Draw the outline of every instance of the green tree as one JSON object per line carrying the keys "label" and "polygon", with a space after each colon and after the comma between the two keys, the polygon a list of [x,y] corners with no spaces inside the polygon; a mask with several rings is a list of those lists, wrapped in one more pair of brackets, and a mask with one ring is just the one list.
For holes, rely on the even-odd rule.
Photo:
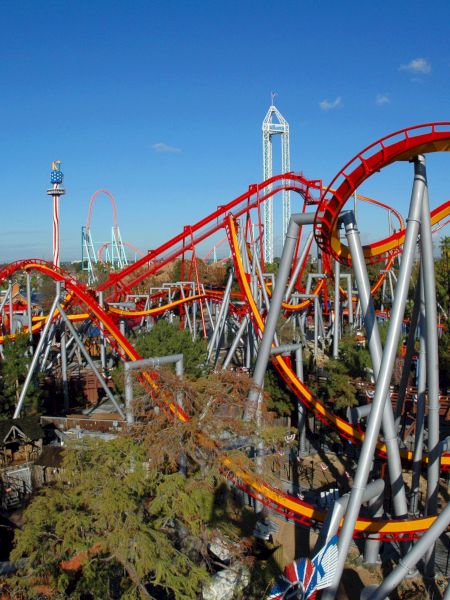
{"label": "green tree", "polygon": [[327,376],[326,383],[324,383],[324,389],[328,400],[334,402],[336,408],[344,408],[354,406],[357,404],[356,390],[354,382],[349,374],[349,370],[342,360],[336,359],[329,359],[325,367]]}
{"label": "green tree", "polygon": [[265,272],[268,273],[272,273],[276,276],[277,276],[280,264],[280,257],[274,257],[274,259],[272,263],[265,263]]}
{"label": "green tree", "polygon": [[436,286],[437,303],[444,309],[448,320],[450,318],[450,236],[445,236],[440,241],[440,258],[435,260]]}
{"label": "green tree", "polygon": [[288,387],[273,367],[269,365],[264,378],[264,389],[266,393],[267,403],[268,410],[273,411],[279,416],[283,416],[290,415],[296,405],[293,396]]}
{"label": "green tree", "polygon": [[350,376],[364,378],[367,374],[366,369],[371,367],[371,361],[369,352],[353,335],[348,335],[341,338],[339,349],[339,357],[341,362],[342,360]]}
{"label": "green tree", "polygon": [[345,408],[357,405],[357,391],[355,383],[356,379],[367,378],[367,369],[371,367],[371,360],[368,350],[362,346],[354,336],[348,335],[342,338],[339,348],[339,359],[330,358],[325,364],[326,380],[321,386],[327,400],[334,402],[336,408]]}
{"label": "green tree", "polygon": [[[78,442],[64,451],[63,480],[44,490],[34,498],[25,513],[23,529],[17,532],[12,560],[26,559],[25,566],[13,583],[16,593],[31,599],[37,595],[36,582],[45,581],[65,598],[112,599],[164,598],[168,600],[190,600],[197,597],[211,570],[211,559],[207,549],[209,541],[219,537],[228,548],[234,560],[244,561],[248,546],[242,539],[245,526],[250,518],[245,509],[232,504],[227,489],[221,456],[234,440],[252,438],[255,434],[254,425],[241,419],[249,385],[248,378],[228,374],[182,382],[169,372],[164,372],[159,381],[160,401],[182,392],[186,408],[195,416],[186,422],[174,421],[164,410],[157,416],[152,410],[153,402],[144,393],[140,399],[140,418],[130,433],[110,442],[94,441]],[[280,444],[284,432],[268,425],[263,434],[267,444]],[[251,471],[253,464],[243,451],[227,451],[244,468]],[[255,598],[263,597],[260,589]],[[180,465],[184,465],[184,475],[180,471]]]}
{"label": "green tree", "polygon": [[176,326],[169,323],[165,320],[161,318],[150,331],[139,335],[135,341],[135,348],[144,357],[164,356],[174,354],[182,353],[184,356],[184,366],[186,375],[192,377],[199,377],[205,370],[204,364],[206,359],[207,345],[206,341],[202,338],[197,338],[194,342],[188,330],[181,330]]}
{"label": "green tree", "polygon": [[450,332],[447,325],[447,327],[442,334],[439,340],[439,366],[440,386],[443,393],[445,394],[450,387]]}
{"label": "green tree", "polygon": [[[28,353],[29,340],[26,334],[18,333],[15,340],[6,339],[4,343],[4,359],[0,366],[1,381],[0,385],[2,400],[0,414],[0,419],[12,418],[14,408],[18,401],[22,387],[26,377],[31,359]],[[37,383],[32,381],[29,386],[24,407],[23,414],[35,414],[39,412],[40,404],[42,393],[40,388],[39,381]]]}

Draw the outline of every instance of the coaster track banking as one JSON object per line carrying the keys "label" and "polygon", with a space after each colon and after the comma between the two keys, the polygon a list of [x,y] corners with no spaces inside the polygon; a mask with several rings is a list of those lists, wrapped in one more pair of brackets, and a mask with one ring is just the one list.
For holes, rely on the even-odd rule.
{"label": "coaster track banking", "polygon": [[[249,314],[257,331],[262,332],[265,325],[253,299],[239,250],[235,222],[239,217],[248,214],[253,209],[259,210],[261,203],[284,189],[300,193],[307,202],[310,189],[322,191],[321,181],[310,181],[293,173],[273,177],[259,186],[250,186],[249,191],[185,231],[118,274],[113,274],[98,290],[114,289],[113,297],[117,298],[154,273],[221,229],[227,229],[239,284],[249,307]],[[450,122],[413,127],[382,139],[369,147],[346,165],[323,194],[316,213],[315,232],[316,241],[324,252],[350,265],[348,249],[339,242],[336,233],[337,218],[346,201],[361,183],[372,173],[397,160],[408,160],[420,153],[450,150]],[[140,356],[129,342],[120,332],[110,314],[101,308],[91,292],[61,269],[54,269],[48,262],[37,260],[12,262],[0,271],[0,281],[21,270],[36,270],[62,283],[95,322],[102,324],[109,341],[118,351],[124,360],[140,360]],[[309,504],[283,493],[243,470],[224,454],[223,465],[231,479],[277,511],[305,524],[323,522],[325,514]],[[281,356],[272,359],[280,373],[302,403],[326,423],[334,426],[342,436],[360,443],[364,435],[344,420],[331,413],[319,402],[296,376]],[[410,538],[430,527],[436,517],[432,516],[418,519],[385,521],[358,519],[354,533],[355,537],[373,532],[382,538]],[[400,231],[379,242],[365,247],[364,251],[367,261],[374,262],[390,259],[401,251],[404,233]],[[433,225],[441,222],[450,215],[450,202],[446,202],[431,213]],[[158,389],[153,374],[143,373],[144,380],[152,394]],[[184,420],[189,417],[171,401],[168,408],[179,418]],[[445,454],[441,463],[443,469],[450,469],[450,454]],[[357,166],[349,175],[344,172],[356,160]],[[377,449],[381,455],[385,456],[385,446],[379,442]],[[403,459],[411,460],[412,453],[404,453]],[[267,186],[279,184],[266,192]],[[374,148],[379,150],[373,154],[369,153]],[[141,316],[143,311],[133,311]],[[419,135],[411,134],[420,131]]]}
{"label": "coaster track banking", "polygon": [[[103,310],[85,287],[61,269],[55,270],[51,264],[38,260],[24,261],[12,263],[0,271],[0,279],[6,278],[21,270],[35,270],[63,283],[66,289],[71,292],[80,304],[85,306],[90,317],[97,323],[102,323],[109,341],[119,352],[123,359],[134,361],[142,358],[129,342],[121,333],[109,315]],[[238,485],[277,511],[299,522],[310,525],[323,522],[326,514],[313,506],[278,490],[253,475],[246,472],[224,455],[223,460],[224,468],[230,478]],[[381,521],[360,518],[356,524],[355,535],[377,534],[382,539],[409,538],[430,527],[436,517],[427,517],[405,521],[397,520]],[[362,435],[343,420],[329,413],[321,403],[314,399],[309,391],[294,375],[282,357],[276,357],[276,363],[280,366],[283,377],[302,390],[301,399],[310,399],[310,407],[316,410],[318,415],[327,416],[332,424],[341,425],[340,431],[348,429],[348,436],[355,432],[355,440]],[[146,372],[143,375],[143,381],[152,392],[157,391],[157,384],[153,375]],[[254,318],[263,330],[264,325],[248,288],[248,297],[250,305],[254,312]],[[169,402],[169,410],[182,420],[188,419],[188,415],[172,402]],[[235,255],[244,288],[247,284],[239,254]],[[237,241],[231,216],[228,223],[237,246]],[[442,463],[450,464],[450,455],[444,455]],[[160,400],[159,405],[163,408],[167,408]]]}

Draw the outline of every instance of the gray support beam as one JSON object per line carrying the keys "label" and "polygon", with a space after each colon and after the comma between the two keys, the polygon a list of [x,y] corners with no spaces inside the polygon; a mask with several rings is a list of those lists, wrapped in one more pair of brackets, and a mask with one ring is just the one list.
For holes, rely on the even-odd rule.
{"label": "gray support beam", "polygon": [[[69,390],[68,386],[67,363],[66,333],[65,329],[65,325],[62,320],[59,325],[60,333],[60,346],[61,368],[62,381],[63,389],[64,409],[68,411],[69,405]],[[62,292],[64,291],[61,282],[57,282],[56,286],[57,290],[57,297],[61,299]]]}
{"label": "gray support beam", "polygon": [[252,364],[253,356],[253,328],[250,318],[247,322],[247,330],[246,328],[247,334],[245,340],[245,365],[248,370],[250,370]]}
{"label": "gray support beam", "polygon": [[292,343],[294,344],[285,344],[271,348],[270,353],[272,355],[277,355],[291,353],[301,349],[301,344],[297,343]]}
{"label": "gray support beam", "polygon": [[334,317],[333,340],[333,358],[337,359],[339,354],[340,323],[340,262],[335,259],[335,276],[334,299]]}
{"label": "gray support beam", "polygon": [[[420,478],[422,463],[424,428],[425,406],[426,378],[426,330],[425,309],[423,288],[420,284],[420,339],[419,370],[417,400],[416,411],[416,421],[415,444],[413,457],[411,490],[410,511],[413,515],[418,514],[418,504],[420,485]],[[420,274],[419,280],[422,285],[423,274],[423,268]]]}
{"label": "gray support beam", "polygon": [[296,282],[298,278],[301,268],[306,259],[307,254],[309,251],[313,236],[313,232],[311,231],[308,236],[306,240],[301,254],[298,260],[294,271],[292,275],[287,289],[285,295],[285,302],[289,302],[290,298]]}
{"label": "gray support beam", "polygon": [[318,354],[318,337],[319,315],[319,300],[317,296],[315,296],[314,301],[314,359],[317,360]]}
{"label": "gray support beam", "polygon": [[3,317],[4,312],[4,308],[7,301],[8,301],[9,295],[9,288],[8,288],[1,302],[0,307],[0,311]]}
{"label": "gray support beam", "polygon": [[65,327],[64,323],[61,323],[60,328],[60,337],[61,359],[61,363],[62,381],[63,387],[64,409],[67,410],[69,409],[69,389],[68,385],[67,362],[66,335]]}
{"label": "gray support beam", "polygon": [[[104,328],[103,323],[100,322],[100,334],[101,338],[100,345],[100,351],[101,367],[104,372],[106,369],[106,342],[104,332]],[[102,309],[104,308],[104,296],[101,290],[98,294],[99,304]]]}
{"label": "gray support beam", "polygon": [[397,431],[400,431],[404,401],[406,395],[412,360],[414,352],[417,325],[419,321],[420,305],[420,279],[418,279],[415,292],[414,304],[410,324],[407,341],[406,351],[400,383],[395,415],[395,419]]}
{"label": "gray support beam", "polygon": [[11,336],[14,332],[13,310],[13,303],[12,286],[12,282],[13,281],[9,280],[8,288],[9,298],[9,328]]}
{"label": "gray support beam", "polygon": [[352,283],[351,274],[344,274],[340,277],[347,280],[348,307],[348,314],[349,324],[352,328],[354,322],[353,309],[353,304]]}
{"label": "gray support beam", "polygon": [[264,383],[264,377],[267,367],[274,338],[276,327],[282,304],[293,258],[299,227],[301,225],[312,224],[314,221],[314,214],[310,213],[303,213],[301,214],[293,214],[290,221],[281,258],[278,274],[273,292],[269,311],[266,320],[263,336],[259,347],[258,354],[253,375],[253,387],[249,394],[245,418],[249,419],[258,412],[257,407],[260,400],[260,392]]}
{"label": "gray support beam", "polygon": [[[378,379],[382,358],[382,348],[371,290],[361,244],[353,213],[347,213],[343,218],[347,238],[350,249],[364,320],[375,379]],[[395,514],[399,517],[404,517],[408,511],[406,493],[403,482],[401,461],[393,413],[392,405],[388,396],[385,402],[382,420],[382,424],[388,457],[388,464]],[[370,535],[365,545],[365,561],[373,565],[377,560],[380,543],[377,538]]]}
{"label": "gray support beam", "polygon": [[[261,293],[267,310],[268,311],[270,307],[270,300],[267,291],[264,276],[258,255],[255,250],[253,257],[260,286]],[[277,346],[279,344],[276,332],[274,336],[274,341]],[[255,291],[259,290],[255,279]],[[256,300],[257,298],[257,293],[253,293]],[[258,306],[261,310],[261,304],[259,301]]]}
{"label": "gray support beam", "polygon": [[354,407],[348,407],[346,413],[347,419],[350,423],[355,424],[361,421],[362,418],[366,418],[370,413],[372,405],[367,403],[366,405],[362,405]]}
{"label": "gray support beam", "polygon": [[331,600],[335,598],[347,556],[368,478],[383,414],[385,402],[389,390],[401,325],[403,318],[419,230],[420,222],[421,208],[426,180],[425,159],[421,156],[414,160],[415,175],[403,249],[403,259],[401,263],[397,286],[380,370],[371,411],[368,420],[365,437],[363,443],[346,514],[339,541],[339,556],[334,579],[332,585],[323,593],[322,600]]}
{"label": "gray support beam", "polygon": [[40,367],[40,372],[44,373],[47,368],[47,363],[50,352],[55,334],[56,330],[55,321],[51,324],[49,332],[47,335],[46,343]]}
{"label": "gray support beam", "polygon": [[[429,188],[425,187],[424,198],[422,206],[420,238],[425,306],[426,338],[426,365],[428,389],[428,459],[427,482],[427,502],[426,511],[427,515],[433,515],[437,513],[439,484],[440,463],[439,440],[439,370],[438,347],[436,293],[433,249],[428,192]],[[430,577],[434,574],[434,545],[428,549],[425,558],[425,574]]]}
{"label": "gray support beam", "polygon": [[126,418],[127,424],[134,424],[134,417],[132,409],[133,399],[133,394],[132,371],[127,366],[135,363],[129,362],[125,362],[124,365],[124,384],[125,396]]}
{"label": "gray support beam", "polygon": [[[156,368],[162,365],[175,363],[177,376],[182,378],[184,373],[184,359],[183,354],[176,354],[159,357],[150,357],[150,358],[127,362],[124,363],[124,379],[125,391],[126,413],[126,420],[128,424],[134,423],[134,417],[132,407],[134,397],[132,381],[132,371],[150,368]],[[177,396],[177,402],[182,409],[182,400],[180,396]]]}
{"label": "gray support beam", "polygon": [[[360,240],[353,213],[348,213],[343,216],[348,243],[350,250],[362,308],[375,379],[376,381],[380,375],[383,351],[377,323],[374,304]],[[387,447],[388,465],[395,513],[397,517],[405,517],[408,512],[406,494],[403,481],[401,459],[398,445],[397,432],[395,426],[392,405],[388,394],[384,404],[382,424],[385,443]]]}
{"label": "gray support beam", "polygon": [[[298,429],[298,448],[301,453],[306,452],[306,412],[305,408],[301,402],[297,399],[297,407]],[[295,350],[295,358],[296,374],[299,380],[303,381],[304,377],[303,366],[303,349],[301,345],[300,347]]]}
{"label": "gray support beam", "polygon": [[120,416],[125,419],[125,414],[112,393],[96,366],[83,343],[80,339],[73,325],[65,313],[62,307],[58,304],[57,307],[66,326],[78,346],[86,361],[94,373],[106,394],[113,404]]}
{"label": "gray support beam", "polygon": [[387,576],[379,587],[368,598],[368,600],[384,600],[403,580],[427,551],[430,548],[434,547],[435,543],[440,536],[447,528],[450,523],[450,502],[438,517],[433,524],[412,547],[408,553],[400,560],[398,566]]}
{"label": "gray support beam", "polygon": [[220,342],[220,338],[223,332],[223,324],[226,312],[228,309],[230,298],[231,289],[233,280],[233,271],[231,270],[229,274],[223,297],[222,303],[220,307],[219,314],[216,321],[216,325],[212,336],[208,346],[207,363],[210,360],[215,348]]}
{"label": "gray support beam", "polygon": [[[364,563],[367,565],[374,565],[380,563],[379,554],[380,543],[378,539],[376,539],[376,534],[370,534],[364,546]],[[368,507],[371,517],[375,519],[383,517],[384,509],[384,487],[378,495],[374,495],[368,502]]]}
{"label": "gray support beam", "polygon": [[19,398],[19,400],[15,409],[13,417],[14,419],[19,418],[29,385],[31,381],[43,348],[53,321],[52,317],[59,303],[59,296],[56,294],[46,322],[34,354],[31,361]]}
{"label": "gray support beam", "polygon": [[[348,505],[350,497],[349,492],[336,500],[333,505],[329,510],[319,535],[316,545],[316,551],[320,550],[333,536],[337,534],[343,515],[344,515]],[[383,493],[385,484],[382,478],[369,483],[366,487],[362,496],[362,504],[371,500],[371,499],[380,497]]]}
{"label": "gray support beam", "polygon": [[[259,348],[253,375],[253,386],[249,393],[244,416],[245,420],[255,419],[258,430],[261,426],[261,392],[264,382],[264,377],[270,357],[270,353],[276,331],[276,327],[280,312],[295,250],[296,241],[300,225],[313,224],[315,218],[313,213],[292,214],[287,231],[278,273],[268,314],[265,323],[263,335]],[[262,469],[262,440],[257,443],[256,456],[256,466],[260,473]],[[255,506],[256,512],[260,508],[260,504],[257,500]]]}
{"label": "gray support beam", "polygon": [[28,271],[26,274],[26,285],[27,307],[27,312],[28,334],[31,352],[32,350],[32,343],[33,339],[32,326],[32,310],[31,287],[31,276]]}
{"label": "gray support beam", "polygon": [[221,370],[226,370],[230,364],[233,358],[249,321],[248,315],[243,317],[233,341],[225,359],[222,365]]}

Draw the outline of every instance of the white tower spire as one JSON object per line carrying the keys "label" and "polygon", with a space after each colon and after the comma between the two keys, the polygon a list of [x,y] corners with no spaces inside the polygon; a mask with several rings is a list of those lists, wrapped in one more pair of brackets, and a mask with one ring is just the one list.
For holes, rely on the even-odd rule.
{"label": "white tower spire", "polygon": [[[263,176],[265,180],[271,177],[273,173],[272,150],[272,135],[281,135],[281,163],[282,173],[290,172],[289,125],[274,104],[274,99],[277,94],[272,92],[271,97],[272,102],[262,124],[263,138]],[[264,204],[263,219],[264,217],[264,258],[265,262],[273,262],[274,254],[273,213],[273,199],[269,198]],[[284,242],[290,218],[291,211],[290,204],[290,191],[283,191],[283,216],[282,237]]]}

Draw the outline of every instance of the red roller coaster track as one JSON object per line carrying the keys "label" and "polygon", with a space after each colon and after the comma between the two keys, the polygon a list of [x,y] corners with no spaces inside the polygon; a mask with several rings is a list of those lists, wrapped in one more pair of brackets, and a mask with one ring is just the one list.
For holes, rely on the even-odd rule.
{"label": "red roller coaster track", "polygon": [[[285,189],[300,193],[307,201],[310,188],[322,192],[322,184],[318,181],[309,181],[302,176],[291,173],[273,177],[259,185],[252,185],[247,192],[192,226],[186,227],[183,232],[119,273],[113,274],[97,290],[112,290],[115,298],[125,293],[170,262],[221,229],[227,230],[241,292],[247,300],[249,313],[257,330],[264,331],[264,322],[253,299],[238,247],[235,224],[236,219],[246,215],[270,197]],[[414,126],[383,138],[362,151],[341,170],[323,194],[316,213],[315,228],[316,240],[324,252],[342,261],[349,262],[348,250],[339,242],[335,232],[338,217],[346,201],[362,182],[373,173],[398,160],[408,160],[420,153],[450,150],[450,122]],[[86,308],[91,318],[102,324],[111,343],[117,348],[124,360],[138,360],[140,356],[129,342],[120,332],[110,315],[100,307],[94,295],[80,283],[60,269],[56,269],[44,261],[28,260],[9,264],[0,271],[0,280],[6,279],[19,270],[35,269],[64,284],[65,288]],[[276,510],[305,524],[324,521],[324,514],[311,505],[283,493],[243,470],[224,454],[222,463],[230,478]],[[364,435],[338,416],[329,412],[311,393],[295,375],[282,357],[277,355],[274,361],[281,375],[303,403],[326,423],[336,428],[341,435],[359,443]],[[407,521],[400,520],[378,521],[359,519],[356,524],[355,537],[372,532],[384,539],[403,539],[410,538],[429,528],[436,517],[431,516]],[[373,262],[389,257],[400,251],[403,239],[401,231],[386,239],[365,247],[366,259]],[[450,213],[450,203],[448,202],[431,212],[434,224],[447,220]],[[168,407],[179,418],[185,420],[189,416],[170,401]],[[145,382],[154,394],[158,385],[151,374],[145,373]],[[450,469],[450,454],[442,457],[442,468]],[[385,447],[379,442],[377,449],[381,455],[385,455]],[[410,460],[411,456],[405,452],[404,459]]]}

